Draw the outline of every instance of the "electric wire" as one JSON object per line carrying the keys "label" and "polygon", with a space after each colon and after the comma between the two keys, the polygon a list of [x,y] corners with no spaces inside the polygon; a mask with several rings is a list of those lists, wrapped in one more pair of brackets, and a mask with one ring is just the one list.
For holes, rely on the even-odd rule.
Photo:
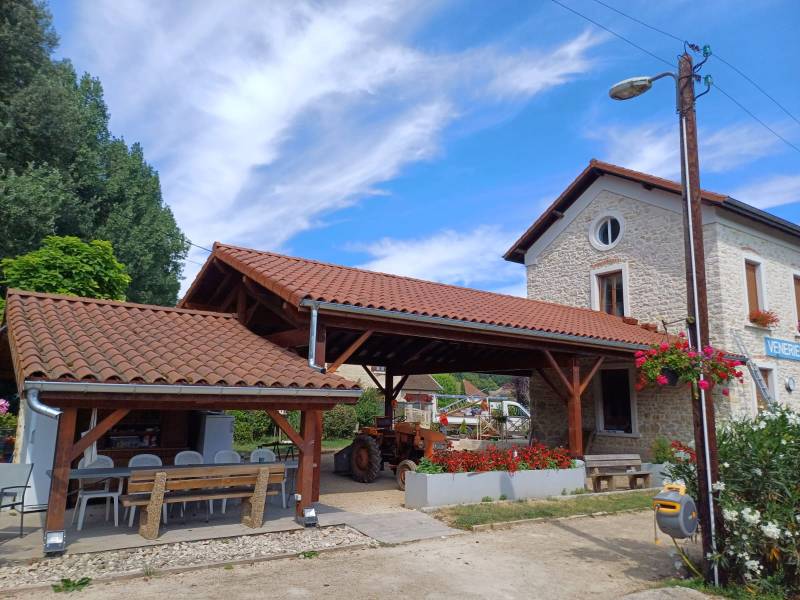
{"label": "electric wire", "polygon": [[[606,26],[583,14],[558,0],[550,0],[552,2],[609,33],[644,53],[677,69],[675,64],[646,49]],[[791,142],[777,132],[758,117],[730,94],[726,92],[715,83],[711,84],[744,112],[789,147],[800,154],[800,147]],[[599,0],[592,0],[652,30],[684,43],[687,41],[624,13]],[[723,60],[725,64],[730,66],[728,62]],[[788,113],[795,120],[794,116]]]}
{"label": "electric wire", "polygon": [[[743,78],[793,120],[800,125],[800,120],[761,86],[744,72],[728,61],[722,56],[715,52],[711,56],[724,64],[734,71]],[[630,20],[651,30],[677,41],[686,43],[686,40],[669,32],[652,25],[625,12],[601,0],[592,0],[596,3]]]}

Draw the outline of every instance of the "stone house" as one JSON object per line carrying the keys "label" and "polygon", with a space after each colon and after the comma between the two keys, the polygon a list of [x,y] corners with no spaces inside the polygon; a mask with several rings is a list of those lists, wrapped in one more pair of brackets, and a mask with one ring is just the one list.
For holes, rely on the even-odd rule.
{"label": "stone house", "polygon": [[[673,334],[684,328],[687,315],[681,184],[592,159],[589,165],[504,255],[507,260],[526,265],[528,298],[603,311],[667,328]],[[761,373],[774,400],[800,408],[800,392],[793,389],[800,378],[800,227],[726,196],[704,191],[702,201],[711,344],[738,354],[737,336]],[[647,455],[657,437],[692,439],[690,400],[684,388],[634,389],[635,369],[632,364],[608,364],[598,373],[583,400],[583,425],[589,444],[587,452],[634,451]],[[538,436],[550,442],[563,442],[563,404],[535,374],[531,394]],[[718,416],[755,413],[765,402],[745,368],[745,384],[732,387],[730,397],[715,393]],[[753,323],[750,317],[756,310],[773,312],[779,321],[767,328]]]}

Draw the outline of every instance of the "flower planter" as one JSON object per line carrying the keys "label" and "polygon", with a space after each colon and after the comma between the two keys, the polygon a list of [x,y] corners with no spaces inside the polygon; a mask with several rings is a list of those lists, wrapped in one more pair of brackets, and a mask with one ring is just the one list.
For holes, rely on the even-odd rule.
{"label": "flower planter", "polygon": [[667,384],[674,387],[678,385],[679,381],[679,374],[675,370],[665,367],[661,369],[661,374],[667,378]]}
{"label": "flower planter", "polygon": [[571,493],[575,490],[584,488],[586,475],[583,461],[577,461],[578,467],[567,469],[532,470],[510,473],[505,471],[429,474],[410,472],[406,474],[405,506],[409,508],[419,508],[464,503],[477,503],[488,497],[498,499],[502,496],[509,500],[518,500],[530,498],[542,498],[561,495],[562,492]]}

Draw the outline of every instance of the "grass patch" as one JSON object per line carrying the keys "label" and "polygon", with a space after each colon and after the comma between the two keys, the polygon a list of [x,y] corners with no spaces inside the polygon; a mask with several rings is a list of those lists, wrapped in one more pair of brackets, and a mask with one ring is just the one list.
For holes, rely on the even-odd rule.
{"label": "grass patch", "polygon": [[[237,452],[247,455],[254,450],[262,446],[271,446],[278,438],[274,436],[269,436],[253,442],[240,443],[234,442],[233,449]],[[337,450],[346,447],[352,442],[352,438],[332,438],[332,439],[322,439],[322,446],[323,450]],[[296,450],[295,454],[296,458],[299,454]]]}
{"label": "grass patch", "polygon": [[788,591],[777,586],[771,585],[768,581],[764,581],[762,586],[758,588],[738,585],[730,585],[726,587],[715,587],[698,578],[691,579],[670,579],[663,582],[663,587],[684,587],[693,589],[714,596],[728,598],[734,600],[784,600],[790,596]]}
{"label": "grass patch", "polygon": [[538,518],[555,518],[600,512],[614,513],[620,511],[651,508],[653,492],[645,491],[643,492],[589,496],[563,500],[533,500],[508,503],[486,503],[449,507],[436,512],[434,516],[457,528],[468,529],[475,525]]}

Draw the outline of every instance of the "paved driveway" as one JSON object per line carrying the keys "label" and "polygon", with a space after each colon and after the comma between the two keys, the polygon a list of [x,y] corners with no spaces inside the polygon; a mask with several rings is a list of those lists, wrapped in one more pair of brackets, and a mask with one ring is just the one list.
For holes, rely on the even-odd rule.
{"label": "paved driveway", "polygon": [[[334,552],[310,559],[285,559],[226,569],[218,568],[103,584],[95,583],[80,594],[84,600],[120,597],[232,600],[256,598],[294,599],[299,598],[358,599],[410,597],[436,599],[442,598],[581,599],[614,599],[650,587],[660,579],[673,575],[673,560],[667,553],[667,547],[653,545],[652,513],[645,512],[612,516],[576,519],[518,526],[511,529],[453,536],[373,549]],[[62,595],[40,593],[17,597],[58,598]],[[685,597],[677,592],[670,592],[668,597]]]}

